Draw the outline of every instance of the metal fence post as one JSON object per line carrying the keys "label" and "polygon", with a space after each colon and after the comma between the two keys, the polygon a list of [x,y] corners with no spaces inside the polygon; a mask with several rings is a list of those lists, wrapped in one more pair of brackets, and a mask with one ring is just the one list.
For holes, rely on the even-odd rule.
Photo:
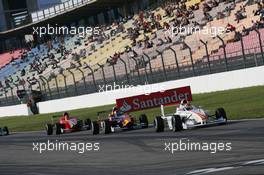
{"label": "metal fence post", "polygon": [[91,71],[94,87],[95,89],[96,92],[97,90],[97,86],[95,80],[94,72],[92,68],[89,66],[86,67]]}
{"label": "metal fence post", "polygon": [[63,76],[65,89],[66,95],[69,96],[68,91],[67,81],[66,77],[63,73],[62,71],[61,75]]}
{"label": "metal fence post", "polygon": [[13,91],[13,87],[10,86],[11,97],[13,102],[14,105],[15,103],[14,95]]}
{"label": "metal fence post", "polygon": [[35,80],[38,84],[40,90],[42,93],[42,89],[41,84],[38,79],[35,78]]}
{"label": "metal fence post", "polygon": [[152,82],[153,80],[153,75],[151,61],[151,59],[144,51],[143,54],[148,60],[150,71],[151,77]]}
{"label": "metal fence post", "polygon": [[81,72],[82,76],[85,89],[87,88],[87,86],[84,73],[78,66],[76,69]]}
{"label": "metal fence post", "polygon": [[264,65],[264,57],[263,48],[262,44],[261,35],[259,31],[260,30],[254,29],[256,32],[258,36],[260,48],[261,49],[261,53],[263,62]]}
{"label": "metal fence post", "polygon": [[141,58],[144,63],[144,68],[146,77],[145,75],[146,79],[147,83],[148,82],[148,78],[149,80],[148,75],[145,63],[144,56],[142,54]]}
{"label": "metal fence post", "polygon": [[174,55],[175,61],[177,67],[177,71],[179,78],[181,75],[180,74],[180,70],[178,61],[176,51],[170,46],[168,49],[172,51]]}
{"label": "metal fence post", "polygon": [[209,54],[208,49],[208,44],[207,46],[208,42],[206,40],[206,42],[201,39],[200,40],[200,41],[205,47],[207,60],[209,69],[209,73],[211,73],[211,67]]}
{"label": "metal fence post", "polygon": [[127,66],[125,61],[123,59],[119,58],[119,59],[124,65],[126,74],[126,78],[129,84],[129,82],[130,82],[128,74]]}
{"label": "metal fence post", "polygon": [[75,76],[73,72],[71,70],[67,69],[70,74],[72,75],[74,86],[75,91],[75,95],[77,95],[78,94],[77,89]]}
{"label": "metal fence post", "polygon": [[60,97],[60,92],[58,84],[58,82],[57,77],[59,76],[55,76],[54,78],[56,86],[56,90],[57,90],[58,97]]}
{"label": "metal fence post", "polygon": [[48,80],[43,76],[40,76],[40,79],[43,81],[45,81],[48,87],[48,91],[49,91],[50,98],[52,98],[52,94],[51,91]]}
{"label": "metal fence post", "polygon": [[18,103],[19,101],[17,96],[17,92],[19,89],[20,91],[19,86],[18,84],[14,85],[16,86],[16,90],[17,90],[15,93],[15,94],[17,101]]}
{"label": "metal fence post", "polygon": [[114,81],[117,82],[116,72],[115,69],[115,65],[113,63],[112,66],[114,77]]}
{"label": "metal fence post", "polygon": [[97,64],[102,71],[103,81],[104,81],[104,85],[106,85],[106,80],[104,70],[104,66],[99,64],[100,63]]}
{"label": "metal fence post", "polygon": [[224,56],[225,62],[226,71],[228,71],[228,67],[227,58],[226,50],[225,46],[226,46],[223,39],[218,35],[216,37],[221,41],[224,52]]}
{"label": "metal fence post", "polygon": [[44,88],[45,95],[46,93],[47,95],[46,84],[45,86],[45,81],[43,81],[39,76],[39,78],[41,81]]}
{"label": "metal fence post", "polygon": [[243,60],[244,68],[246,68],[246,59],[244,47],[243,38],[241,35],[240,37],[241,46],[242,50]]}
{"label": "metal fence post", "polygon": [[28,79],[27,81],[29,85],[29,89],[33,90],[32,89],[32,85],[30,81]]}
{"label": "metal fence post", "polygon": [[138,62],[137,62],[136,58],[132,57],[130,58],[134,60],[136,65],[135,68],[136,70],[137,68],[138,79],[139,77],[139,81],[141,84],[141,76],[139,70],[137,66],[138,66]]}
{"label": "metal fence post", "polygon": [[159,54],[158,55],[162,56],[161,57],[162,65],[163,69],[163,73],[165,77],[165,80],[167,80],[167,75],[165,67],[164,59],[163,54],[163,52],[161,52],[158,50],[155,51]]}
{"label": "metal fence post", "polygon": [[188,43],[183,42],[183,43],[187,48],[189,51],[191,62],[191,64],[194,77],[195,75],[195,71],[193,58],[192,53],[191,47],[188,45],[186,44]]}
{"label": "metal fence post", "polygon": [[3,87],[4,92],[6,101],[6,104],[8,104],[8,99],[6,91],[6,87]]}
{"label": "metal fence post", "polygon": [[22,84],[23,90],[26,90],[25,86],[25,82],[23,78],[23,83]]}

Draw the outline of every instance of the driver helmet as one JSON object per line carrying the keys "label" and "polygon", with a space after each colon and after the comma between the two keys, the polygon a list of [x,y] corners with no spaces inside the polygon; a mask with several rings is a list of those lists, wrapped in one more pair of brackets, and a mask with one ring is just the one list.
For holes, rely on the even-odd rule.
{"label": "driver helmet", "polygon": [[112,115],[114,115],[118,110],[117,106],[114,106],[112,109]]}
{"label": "driver helmet", "polygon": [[190,102],[185,99],[181,101],[181,105],[187,107],[191,106],[190,105]]}
{"label": "driver helmet", "polygon": [[69,120],[69,114],[66,112],[65,111],[63,115],[65,119],[65,120]]}
{"label": "driver helmet", "polygon": [[119,110],[118,109],[117,106],[114,106],[112,110],[115,111]]}
{"label": "driver helmet", "polygon": [[190,107],[191,105],[189,101],[186,101],[188,102],[184,105],[187,107]]}
{"label": "driver helmet", "polygon": [[183,100],[182,100],[180,104],[183,105],[185,105],[189,102],[185,99]]}

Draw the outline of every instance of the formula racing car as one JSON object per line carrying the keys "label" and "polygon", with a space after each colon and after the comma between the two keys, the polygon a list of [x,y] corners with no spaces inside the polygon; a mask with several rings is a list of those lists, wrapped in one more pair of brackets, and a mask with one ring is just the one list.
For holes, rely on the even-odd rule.
{"label": "formula racing car", "polygon": [[47,135],[51,135],[53,134],[53,130],[55,130],[55,134],[57,135],[65,133],[79,131],[86,130],[90,130],[91,128],[91,120],[89,119],[84,120],[86,121],[81,120],[76,117],[69,117],[69,115],[66,111],[63,115],[64,116],[59,117],[59,119],[59,120],[55,122],[55,118],[56,120],[58,117],[58,116],[53,116],[52,119],[51,123],[46,124],[46,129]]}
{"label": "formula racing car", "polygon": [[127,130],[144,128],[148,128],[148,119],[146,115],[144,114],[143,114],[139,117],[139,121],[138,123],[136,117],[133,116],[127,113],[124,113],[120,111],[115,107],[114,107],[111,113],[107,116],[107,113],[111,112],[109,111],[102,111],[97,113],[98,119],[98,121],[93,121],[91,124],[91,131],[93,135],[101,133],[107,134],[111,133],[116,132],[119,130]]}
{"label": "formula racing car", "polygon": [[184,100],[183,100],[180,105],[176,108],[176,112],[173,114],[165,114],[163,105],[162,107],[161,105],[161,116],[157,116],[154,120],[154,127],[156,132],[163,132],[165,127],[168,126],[169,129],[175,132],[178,131],[182,131],[180,130],[187,129],[197,127],[208,126],[212,125],[225,124],[227,123],[227,118],[225,110],[222,108],[217,108],[214,115],[209,114],[209,112],[199,107],[194,106],[189,103],[188,101]]}
{"label": "formula racing car", "polygon": [[0,136],[9,135],[9,130],[7,126],[6,126],[2,128],[0,128]]}

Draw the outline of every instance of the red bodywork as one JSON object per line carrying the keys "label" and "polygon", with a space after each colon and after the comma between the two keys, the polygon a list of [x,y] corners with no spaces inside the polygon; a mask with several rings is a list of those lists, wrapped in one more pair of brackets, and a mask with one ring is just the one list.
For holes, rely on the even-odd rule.
{"label": "red bodywork", "polygon": [[64,116],[62,116],[61,118],[60,116],[59,123],[64,126],[63,129],[66,130],[72,130],[70,131],[80,130],[81,128],[76,127],[76,126],[78,122],[78,121],[77,117],[72,117],[67,120],[66,121]]}

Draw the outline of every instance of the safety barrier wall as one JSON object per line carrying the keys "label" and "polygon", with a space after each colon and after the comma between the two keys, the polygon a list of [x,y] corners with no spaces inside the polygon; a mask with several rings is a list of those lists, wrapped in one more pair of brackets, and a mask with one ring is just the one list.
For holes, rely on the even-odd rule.
{"label": "safety barrier wall", "polygon": [[171,81],[160,83],[142,86],[143,87],[136,87],[111,91],[79,96],[43,102],[40,102],[38,105],[40,113],[47,113],[64,111],[98,106],[106,105],[115,103],[116,98],[120,98],[137,95],[152,91],[153,92],[164,89],[170,89],[185,86],[191,86],[192,94],[211,92],[232,89],[263,85],[264,85],[264,66],[259,66],[261,67],[257,67],[239,70],[208,75],[196,77],[189,78],[180,80]]}
{"label": "safety barrier wall", "polygon": [[27,105],[25,104],[22,104],[18,105],[10,106],[0,107],[0,117],[13,116],[27,116],[31,114],[31,113],[28,109]]}

